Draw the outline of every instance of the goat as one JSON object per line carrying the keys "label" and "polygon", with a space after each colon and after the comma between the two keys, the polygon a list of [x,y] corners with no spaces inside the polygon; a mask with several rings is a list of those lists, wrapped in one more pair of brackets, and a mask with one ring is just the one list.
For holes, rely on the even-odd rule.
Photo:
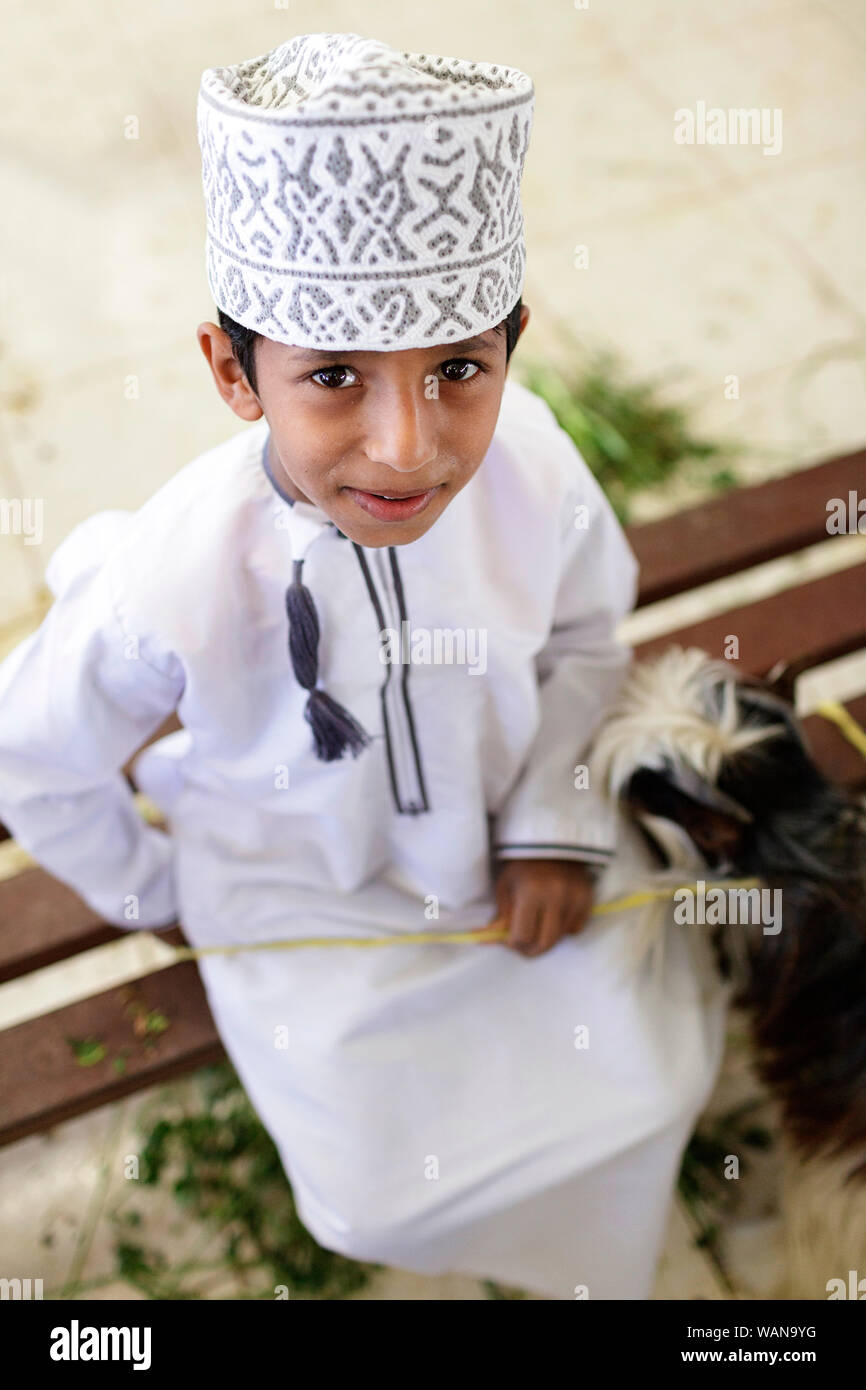
{"label": "goat", "polygon": [[766,933],[759,924],[707,927],[719,967],[748,1018],[756,1072],[778,1106],[784,1174],[780,1199],[784,1230],[785,1270],[777,1298],[826,1298],[844,1283],[866,1292],[866,801],[827,780],[813,761],[794,707],[790,667],[758,679],[697,649],[671,646],[659,657],[633,665],[617,700],[593,738],[589,778],[639,826],[659,863],[659,881],[684,882],[695,870],[718,877],[753,877],[782,896],[782,929]]}

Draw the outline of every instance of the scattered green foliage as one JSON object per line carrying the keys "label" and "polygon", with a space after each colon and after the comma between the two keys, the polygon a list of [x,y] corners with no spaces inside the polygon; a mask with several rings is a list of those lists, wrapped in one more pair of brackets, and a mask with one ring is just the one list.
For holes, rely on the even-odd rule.
{"label": "scattered green foliage", "polygon": [[106,1046],[101,1040],[93,1038],[77,1039],[68,1036],[66,1040],[72,1051],[78,1065],[82,1067],[90,1067],[103,1060],[106,1055]]}
{"label": "scattered green foliage", "polygon": [[166,1031],[170,1026],[170,1020],[159,1009],[150,1009],[139,999],[132,997],[125,1008],[125,1015],[131,1018],[131,1025],[134,1036],[142,1040],[145,1052],[153,1051],[155,1043],[155,1037]]}
{"label": "scattered green foliage", "polygon": [[123,1075],[126,1073],[127,1061],[130,1052],[129,1048],[125,1048],[112,1059],[111,1065],[114,1071],[119,1075]]}
{"label": "scattered green foliage", "polygon": [[[140,1159],[142,1185],[169,1187],[186,1214],[210,1226],[221,1246],[220,1258],[214,1263],[225,1272],[245,1272],[253,1281],[250,1298],[273,1299],[277,1288],[285,1286],[290,1298],[339,1299],[364,1287],[376,1265],[363,1264],[321,1247],[301,1223],[278,1151],[248,1099],[232,1066],[227,1062],[198,1072],[201,1100],[177,1118],[160,1118],[146,1128]],[[115,1247],[120,1276],[154,1299],[199,1298],[201,1294],[160,1252],[146,1249],[122,1232]]]}
{"label": "scattered green foliage", "polygon": [[[548,403],[558,422],[571,437],[610,500],[622,524],[629,522],[629,494],[663,483],[679,471],[701,465],[700,479],[718,492],[737,484],[736,474],[727,466],[716,466],[734,454],[733,446],[714,443],[693,436],[688,426],[686,412],[679,407],[661,402],[659,382],[626,382],[612,354],[602,353],[591,359],[587,365],[566,375],[546,364],[523,364],[519,379]],[[706,477],[705,468],[711,460],[715,471]]]}
{"label": "scattered green foliage", "polygon": [[526,1297],[526,1292],[518,1288],[506,1286],[490,1279],[482,1279],[482,1285],[489,1299],[500,1300],[506,1299],[511,1300],[522,1299]]}
{"label": "scattered green foliage", "polygon": [[[133,1036],[139,1040],[145,1053],[152,1053],[156,1048],[156,1039],[170,1027],[170,1019],[159,1009],[148,1009],[130,990],[130,997],[123,1012],[129,1019]],[[67,1037],[66,1040],[79,1066],[89,1067],[107,1059],[108,1051],[104,1040],[90,1037],[82,1039]],[[132,1051],[131,1047],[123,1047],[109,1062],[116,1075],[125,1075],[127,1068],[127,1063]]]}

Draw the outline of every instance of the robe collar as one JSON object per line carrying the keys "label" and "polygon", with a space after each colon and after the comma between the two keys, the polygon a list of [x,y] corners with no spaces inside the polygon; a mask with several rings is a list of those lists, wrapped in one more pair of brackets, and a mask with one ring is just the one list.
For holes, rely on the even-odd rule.
{"label": "robe collar", "polygon": [[315,504],[301,502],[291,497],[276,479],[271,468],[268,457],[270,437],[269,431],[265,437],[261,455],[261,462],[266,475],[275,491],[284,502],[292,509],[287,518],[294,559],[303,559],[312,543],[328,528],[333,528],[339,538],[346,539],[345,535],[327,515]]}

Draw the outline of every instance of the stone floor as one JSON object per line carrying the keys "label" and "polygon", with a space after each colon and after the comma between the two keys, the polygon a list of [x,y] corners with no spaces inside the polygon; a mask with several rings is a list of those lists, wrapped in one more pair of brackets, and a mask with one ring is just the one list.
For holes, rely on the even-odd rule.
{"label": "stone floor", "polygon": [[[345,0],[280,4],[241,11],[235,0],[188,0],[179,26],[176,5],[160,0],[144,7],[9,0],[0,64],[0,172],[7,195],[0,242],[0,496],[44,498],[42,543],[5,534],[0,545],[0,657],[32,630],[45,611],[44,569],[49,555],[76,522],[104,507],[137,507],[187,461],[243,425],[217,400],[195,341],[196,323],[215,317],[204,275],[204,228],[194,110],[200,70],[260,53],[298,32],[359,29],[398,47],[520,65],[535,79],[536,116],[523,187],[529,264],[524,295],[533,317],[516,356],[567,364],[610,346],[636,378],[656,377],[704,435],[739,441],[741,480],[757,481],[863,444],[866,433],[866,261],[863,256],[866,9],[858,0],[593,0],[540,8],[513,0],[441,1],[434,8],[368,0],[362,14]],[[96,1280],[80,1297],[137,1297],[114,1276],[109,1211],[116,1196],[117,1164],[145,1095],[0,1151],[0,1239],[9,1268],[43,1272],[47,1295]],[[751,1173],[722,1240],[731,1285],[694,1241],[687,1211],[674,1205],[656,1298],[766,1298],[780,1265],[775,1171],[771,1160]],[[862,561],[866,538],[845,537],[826,555],[804,554],[630,617],[623,634],[633,642],[683,619],[793,582],[819,565]],[[755,146],[676,145],[672,136],[675,109],[710,106],[781,109],[783,148],[770,156]],[[360,1296],[378,1299],[473,1299],[487,1296],[476,1280],[424,1278],[390,1270]],[[800,708],[863,688],[862,660],[838,663],[801,683]],[[734,1022],[725,1068],[707,1114],[756,1091]],[[73,986],[71,973],[57,981],[0,988],[0,1012],[55,1003]],[[653,517],[699,499],[702,487],[679,480],[636,501],[635,517]],[[166,1199],[147,1218],[180,1256],[196,1241]],[[120,966],[110,950],[90,978],[103,989]],[[242,1293],[217,1269],[206,1297]],[[585,247],[586,268],[575,266],[575,248]]]}

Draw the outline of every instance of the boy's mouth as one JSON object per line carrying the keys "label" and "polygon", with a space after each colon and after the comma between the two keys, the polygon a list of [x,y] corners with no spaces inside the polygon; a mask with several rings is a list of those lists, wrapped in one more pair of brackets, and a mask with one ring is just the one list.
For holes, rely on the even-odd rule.
{"label": "boy's mouth", "polygon": [[424,509],[438,490],[438,486],[422,492],[384,495],[352,488],[345,489],[356,503],[376,519],[384,521],[400,521],[414,517]]}

